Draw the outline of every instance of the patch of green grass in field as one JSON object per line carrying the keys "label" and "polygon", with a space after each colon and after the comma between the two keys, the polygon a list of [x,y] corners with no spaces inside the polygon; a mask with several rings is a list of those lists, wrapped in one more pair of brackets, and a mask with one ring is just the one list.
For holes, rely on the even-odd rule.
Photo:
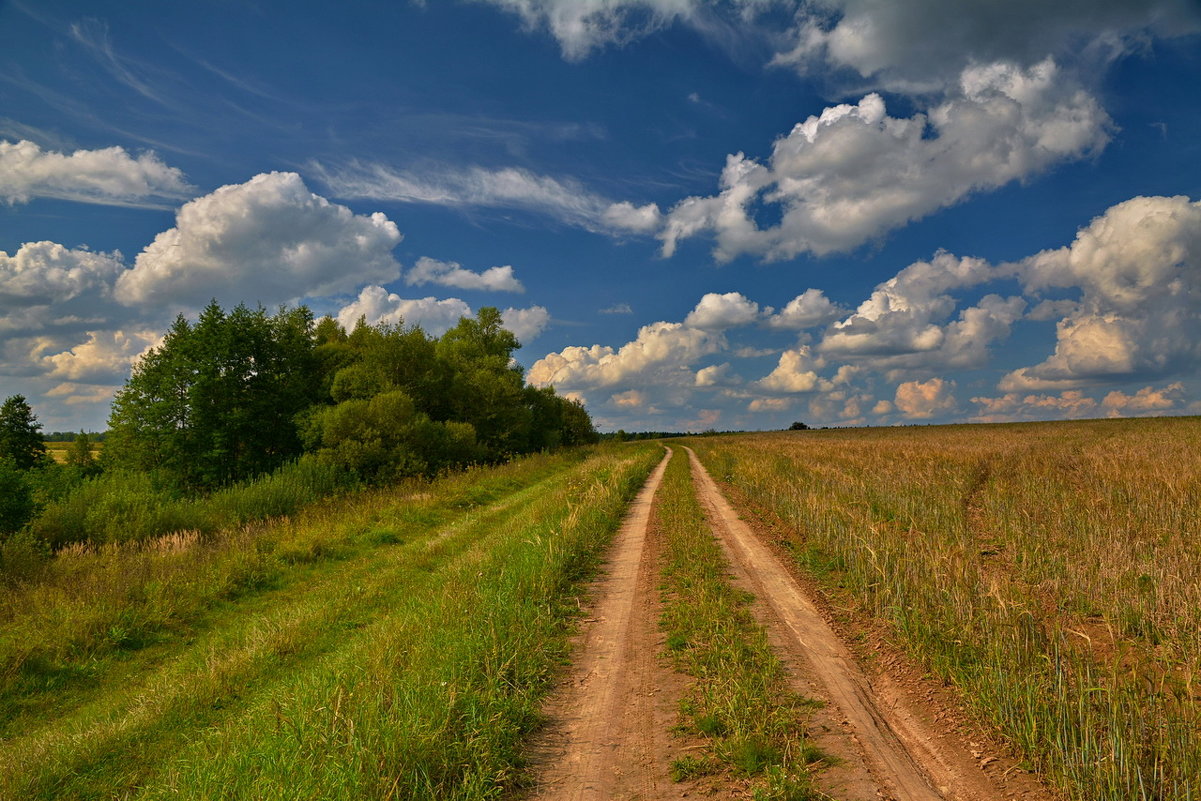
{"label": "patch of green grass in field", "polygon": [[693,678],[681,706],[681,729],[705,736],[711,744],[708,754],[687,756],[673,763],[670,775],[678,781],[724,771],[749,779],[757,798],[802,801],[819,797],[811,786],[811,772],[821,758],[805,738],[806,712],[819,702],[799,696],[788,688],[781,664],[772,651],[765,631],[749,612],[753,597],[729,583],[727,562],[706,523],[693,488],[686,456],[680,451],[672,459],[658,493],[655,516],[664,545],[664,609],[661,623],[667,633],[667,650],[676,667]]}
{"label": "patch of green grass in field", "polygon": [[8,622],[30,642],[5,636],[7,724],[0,746],[0,798],[486,798],[521,783],[523,738],[539,723],[538,701],[565,655],[577,584],[594,566],[625,506],[659,456],[647,446],[530,459],[429,484],[363,494],[276,524],[157,549],[127,547],[59,556],[44,587],[27,587],[4,607]]}

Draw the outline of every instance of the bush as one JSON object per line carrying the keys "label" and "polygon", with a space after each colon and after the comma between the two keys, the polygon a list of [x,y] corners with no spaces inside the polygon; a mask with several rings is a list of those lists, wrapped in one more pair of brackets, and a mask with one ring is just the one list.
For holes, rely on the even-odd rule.
{"label": "bush", "polygon": [[28,521],[33,514],[34,506],[32,488],[25,471],[21,470],[13,459],[8,457],[0,457],[0,537],[20,530]]}

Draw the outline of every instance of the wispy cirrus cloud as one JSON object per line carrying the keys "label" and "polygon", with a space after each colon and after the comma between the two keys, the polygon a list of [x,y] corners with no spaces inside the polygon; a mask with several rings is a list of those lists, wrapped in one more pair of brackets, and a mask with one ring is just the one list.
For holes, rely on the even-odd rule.
{"label": "wispy cirrus cloud", "polygon": [[355,160],[342,166],[332,167],[316,162],[309,164],[309,170],[327,189],[329,194],[339,198],[414,203],[460,208],[518,209],[547,216],[562,223],[598,233],[613,235],[651,233],[659,227],[662,216],[657,206],[650,204],[638,207],[628,202],[614,202],[589,189],[573,178],[543,175],[518,167],[488,168],[477,166],[464,168],[435,167],[412,170],[399,169],[382,164]]}

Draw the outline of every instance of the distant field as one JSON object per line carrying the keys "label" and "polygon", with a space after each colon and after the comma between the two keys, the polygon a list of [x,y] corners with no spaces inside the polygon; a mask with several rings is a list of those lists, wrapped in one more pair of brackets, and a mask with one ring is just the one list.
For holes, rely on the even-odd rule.
{"label": "distant field", "polygon": [[1201,418],[791,432],[696,439],[691,443],[715,477],[735,488],[747,507],[773,519],[801,565],[822,577],[828,592],[889,623],[896,636],[935,672],[958,685],[982,717],[993,720],[1034,765],[1081,800],[1201,799]]}
{"label": "distant field", "polygon": [[[45,445],[48,453],[57,463],[65,463],[67,460],[67,454],[73,443],[67,442],[46,442]],[[92,452],[94,456],[98,457],[103,449],[103,443],[97,442],[92,442]]]}

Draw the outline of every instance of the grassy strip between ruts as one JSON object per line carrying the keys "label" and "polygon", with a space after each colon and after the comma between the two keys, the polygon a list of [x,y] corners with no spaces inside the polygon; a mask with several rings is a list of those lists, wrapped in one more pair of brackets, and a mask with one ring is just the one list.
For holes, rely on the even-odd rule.
{"label": "grassy strip between ruts", "polygon": [[[621,450],[601,449],[581,464],[562,463],[532,486],[496,495],[445,525],[410,526],[403,537],[381,520],[407,518],[412,504],[380,505],[356,524],[376,546],[346,558],[327,574],[261,595],[254,604],[236,604],[206,631],[119,682],[105,681],[80,705],[53,719],[39,717],[0,745],[0,798],[175,797],[200,798],[489,798],[521,782],[521,740],[538,721],[537,702],[563,657],[576,588],[615,528],[625,506],[659,456],[655,448]],[[454,494],[461,503],[484,491],[460,486]]]}
{"label": "grassy strip between ruts", "polygon": [[654,518],[664,545],[664,611],[661,619],[667,635],[667,646],[676,667],[694,678],[681,705],[681,730],[705,736],[712,746],[705,755],[684,757],[672,765],[672,777],[681,780],[727,771],[746,779],[756,799],[790,801],[825,798],[812,788],[811,773],[823,761],[823,754],[806,742],[804,726],[809,710],[819,702],[800,696],[788,688],[781,663],[772,652],[765,630],[753,619],[749,607],[754,597],[730,584],[727,563],[704,518],[690,477],[688,459],[678,453],[669,465],[658,494]]}

